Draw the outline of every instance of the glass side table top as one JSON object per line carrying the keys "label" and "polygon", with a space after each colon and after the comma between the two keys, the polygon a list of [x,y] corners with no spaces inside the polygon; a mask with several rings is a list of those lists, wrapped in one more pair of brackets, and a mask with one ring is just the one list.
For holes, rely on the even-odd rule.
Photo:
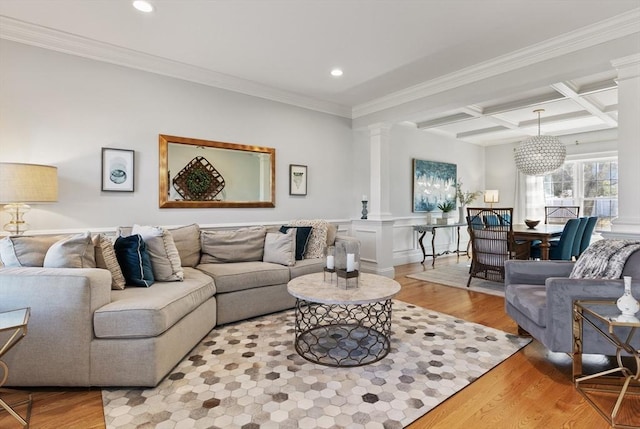
{"label": "glass side table top", "polygon": [[638,313],[634,316],[623,316],[614,301],[585,300],[576,302],[577,305],[582,309],[584,314],[590,315],[608,325],[610,332],[615,326],[634,327],[640,327],[640,313]]}
{"label": "glass side table top", "polygon": [[0,312],[0,331],[3,331],[18,328],[27,325],[29,319],[30,313],[30,308],[22,308],[20,309],[13,310],[2,312]]}

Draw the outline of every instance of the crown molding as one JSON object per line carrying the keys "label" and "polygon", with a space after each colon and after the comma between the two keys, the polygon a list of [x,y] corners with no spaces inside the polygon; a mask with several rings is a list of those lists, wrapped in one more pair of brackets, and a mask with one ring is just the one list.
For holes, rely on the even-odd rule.
{"label": "crown molding", "polygon": [[342,117],[351,118],[351,111],[350,107],[328,102],[281,90],[188,64],[90,39],[0,15],[0,38],[29,45],[145,71],[257,97]]}
{"label": "crown molding", "polygon": [[593,25],[569,32],[557,37],[463,69],[441,77],[415,85],[369,102],[354,106],[352,114],[353,119],[361,117],[449,90],[540,62],[566,55],[573,52],[640,32],[640,7],[626,13],[599,22]]}

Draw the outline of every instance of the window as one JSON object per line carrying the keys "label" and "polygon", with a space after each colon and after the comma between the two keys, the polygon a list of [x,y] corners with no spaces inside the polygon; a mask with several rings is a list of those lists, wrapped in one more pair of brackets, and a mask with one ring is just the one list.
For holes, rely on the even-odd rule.
{"label": "window", "polygon": [[611,220],[618,216],[618,163],[616,158],[603,158],[599,159],[589,159],[565,162],[562,167],[544,177],[545,205],[576,205],[581,207],[581,216],[598,216],[597,229],[610,229]]}

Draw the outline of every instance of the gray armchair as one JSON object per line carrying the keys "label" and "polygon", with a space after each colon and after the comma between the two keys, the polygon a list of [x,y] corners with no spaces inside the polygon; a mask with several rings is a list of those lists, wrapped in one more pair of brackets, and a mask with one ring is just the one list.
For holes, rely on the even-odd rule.
{"label": "gray armchair", "polygon": [[[608,280],[596,279],[574,279],[568,278],[575,262],[563,261],[530,261],[508,260],[505,263],[505,308],[508,315],[523,329],[529,333],[552,352],[573,352],[572,310],[574,300],[605,299],[617,300],[624,292],[623,279]],[[583,353],[615,355],[615,348],[594,330],[586,327],[583,336],[584,342]],[[636,251],[628,258],[623,271],[623,276],[632,276],[632,292],[636,299],[640,298],[640,251]],[[640,350],[640,338],[636,335],[633,345]]]}

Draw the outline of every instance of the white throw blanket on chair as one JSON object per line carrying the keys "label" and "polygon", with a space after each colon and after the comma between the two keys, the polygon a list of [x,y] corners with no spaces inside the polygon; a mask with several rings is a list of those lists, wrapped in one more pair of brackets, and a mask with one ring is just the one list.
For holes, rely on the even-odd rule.
{"label": "white throw blanket on chair", "polygon": [[605,239],[596,242],[590,245],[578,259],[573,268],[569,278],[590,278],[617,279],[621,277],[624,266],[629,256],[636,251],[640,249],[640,241],[624,240]]}

